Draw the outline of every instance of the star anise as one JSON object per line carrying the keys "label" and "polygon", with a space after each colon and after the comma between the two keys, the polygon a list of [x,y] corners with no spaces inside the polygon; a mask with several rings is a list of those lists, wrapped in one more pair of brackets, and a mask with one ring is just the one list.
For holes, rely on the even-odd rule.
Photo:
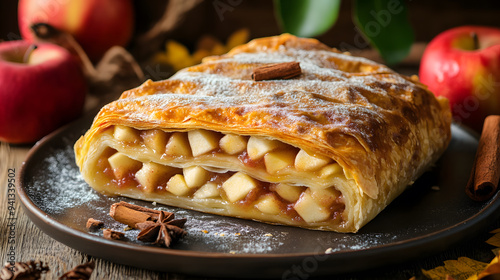
{"label": "star anise", "polygon": [[141,241],[152,242],[161,246],[170,247],[171,243],[180,238],[186,235],[186,231],[182,229],[187,219],[174,219],[174,213],[167,212],[165,211],[161,211],[158,220],[154,221],[148,221],[136,224],[137,228],[141,229],[141,231],[138,235],[137,239]]}
{"label": "star anise", "polygon": [[3,279],[9,280],[18,279],[16,280],[25,279],[40,279],[42,273],[46,273],[49,269],[48,265],[44,265],[42,261],[35,261],[31,260],[27,262],[17,262],[13,265],[7,263],[4,268],[0,272],[0,279],[5,280]]}

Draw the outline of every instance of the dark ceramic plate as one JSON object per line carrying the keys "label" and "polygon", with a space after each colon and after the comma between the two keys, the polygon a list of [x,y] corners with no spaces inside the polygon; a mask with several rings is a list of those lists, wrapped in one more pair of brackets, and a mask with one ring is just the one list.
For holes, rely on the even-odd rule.
{"label": "dark ceramic plate", "polygon": [[[358,233],[348,234],[314,231],[283,226],[276,226],[250,221],[212,215],[123,198],[103,196],[92,189],[83,181],[74,162],[73,145],[91,124],[92,116],[84,118],[40,141],[30,152],[20,174],[19,195],[27,214],[38,227],[53,238],[82,252],[118,263],[154,270],[210,277],[277,277],[285,279],[300,278],[306,276],[342,273],[406,261],[444,250],[485,228],[497,216],[499,205],[498,194],[486,203],[475,203],[465,195],[464,188],[467,181],[477,145],[477,137],[457,125],[452,126],[453,138],[447,151],[432,170],[426,173],[412,186]],[[122,231],[125,227],[108,216],[110,205],[121,200],[140,205],[175,212],[176,217],[186,217],[188,221],[186,225],[187,236],[170,249],[156,247],[136,240],[137,230],[126,231],[126,239],[122,241],[111,241],[103,238],[100,233],[90,233],[84,228],[89,217],[105,221],[105,226]]]}

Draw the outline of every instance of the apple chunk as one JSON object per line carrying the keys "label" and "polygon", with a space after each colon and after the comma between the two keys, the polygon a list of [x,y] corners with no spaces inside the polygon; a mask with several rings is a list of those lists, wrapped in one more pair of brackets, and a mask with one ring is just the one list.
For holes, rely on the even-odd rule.
{"label": "apple chunk", "polygon": [[208,182],[199,188],[194,194],[194,198],[202,199],[205,198],[210,198],[217,197],[221,194],[220,193],[218,189],[217,184],[212,182]]}
{"label": "apple chunk", "polygon": [[142,163],[133,159],[132,159],[124,154],[119,152],[117,152],[107,159],[112,169],[114,174],[117,179],[122,179],[128,174],[134,173],[135,172],[139,169],[140,169]]}
{"label": "apple chunk", "polygon": [[251,190],[255,189],[258,185],[257,181],[245,174],[240,172],[237,172],[224,182],[222,186],[225,192],[227,197],[230,202],[234,202],[242,199],[246,197],[246,196]]}
{"label": "apple chunk", "polygon": [[226,153],[231,155],[238,154],[244,151],[247,147],[247,138],[243,136],[231,134],[228,134],[223,137],[220,140],[219,144],[222,150]]}
{"label": "apple chunk", "polygon": [[193,167],[188,167],[183,169],[183,173],[184,175],[185,181],[188,187],[193,188],[202,186],[209,178],[210,174],[210,172],[199,166],[191,166]]}
{"label": "apple chunk", "polygon": [[300,171],[313,171],[318,170],[324,166],[325,166],[331,162],[332,162],[332,159],[324,156],[312,154],[310,154],[305,151],[301,149],[297,154],[296,158],[295,159],[295,168]]}
{"label": "apple chunk", "polygon": [[280,202],[274,195],[270,194],[266,195],[259,199],[255,206],[258,210],[262,212],[267,214],[276,215],[280,213],[281,211]]}
{"label": "apple chunk", "polygon": [[337,163],[332,163],[322,168],[320,172],[320,177],[322,178],[326,178],[334,176],[338,176],[343,175],[343,170],[341,166]]}
{"label": "apple chunk", "polygon": [[188,137],[192,152],[193,156],[198,156],[209,152],[219,147],[219,134],[215,132],[206,130],[194,130],[188,132]]}
{"label": "apple chunk", "polygon": [[290,202],[293,202],[298,200],[300,196],[304,189],[304,187],[295,186],[283,183],[280,183],[274,187],[275,192],[281,197],[286,200]]}
{"label": "apple chunk", "polygon": [[144,163],[141,169],[135,174],[135,178],[144,189],[148,192],[153,192],[158,185],[162,183],[162,180],[166,181],[169,176],[177,170],[175,168],[151,162],[147,163]]}
{"label": "apple chunk", "polygon": [[286,146],[281,142],[276,140],[272,140],[260,137],[255,136],[251,136],[248,141],[247,150],[248,155],[250,159],[255,160],[257,160],[261,158],[267,153],[277,148]]}
{"label": "apple chunk", "polygon": [[295,204],[293,208],[294,208],[297,212],[304,220],[304,221],[308,223],[324,221],[330,217],[330,213],[328,208],[324,207],[314,200],[310,193],[306,191],[307,192],[303,192],[299,199]]}
{"label": "apple chunk", "polygon": [[185,133],[177,132],[176,132],[171,135],[170,139],[169,139],[165,149],[165,153],[168,155],[175,156],[191,156],[191,149],[189,145],[187,137]]}
{"label": "apple chunk", "polygon": [[168,142],[168,135],[167,133],[163,131],[158,129],[153,129],[155,130],[148,130],[141,134],[145,145],[150,149],[156,154],[163,154],[165,150],[165,148]]}
{"label": "apple chunk", "polygon": [[173,194],[178,196],[182,196],[186,195],[190,192],[190,188],[188,187],[182,174],[177,174],[173,176],[172,176],[168,182],[167,183],[167,190]]}
{"label": "apple chunk", "polygon": [[307,190],[315,200],[319,204],[323,206],[328,208],[334,204],[336,200],[340,193],[332,187],[328,187],[330,188],[323,189],[313,188],[315,189],[310,188]]}
{"label": "apple chunk", "polygon": [[296,154],[294,150],[289,149],[285,150],[280,150],[267,153],[264,157],[264,160],[267,172],[271,174],[274,174],[292,165],[293,167]]}
{"label": "apple chunk", "polygon": [[114,135],[113,133],[114,138],[120,141],[129,142],[135,142],[140,140],[138,132],[134,129],[129,127],[121,126],[115,126],[114,131]]}

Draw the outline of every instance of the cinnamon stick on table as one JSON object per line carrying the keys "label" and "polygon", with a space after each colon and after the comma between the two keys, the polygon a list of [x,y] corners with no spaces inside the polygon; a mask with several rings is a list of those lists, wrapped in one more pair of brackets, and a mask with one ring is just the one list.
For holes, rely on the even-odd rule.
{"label": "cinnamon stick on table", "polygon": [[466,188],[466,194],[474,200],[477,201],[485,201],[491,198],[496,193],[500,178],[500,116],[497,115],[487,116],[485,120],[477,151],[470,178]]}
{"label": "cinnamon stick on table", "polygon": [[284,63],[279,63],[261,66],[254,69],[252,73],[252,78],[254,81],[258,81],[276,79],[289,79],[299,75],[302,73],[299,62],[286,62]]}

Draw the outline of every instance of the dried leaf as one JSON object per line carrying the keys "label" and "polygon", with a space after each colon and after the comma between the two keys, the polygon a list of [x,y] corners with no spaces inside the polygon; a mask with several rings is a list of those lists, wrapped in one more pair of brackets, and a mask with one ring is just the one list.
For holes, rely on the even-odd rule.
{"label": "dried leaf", "polygon": [[492,252],[496,255],[498,255],[496,256],[500,255],[500,248],[496,248],[492,249]]}
{"label": "dried leaf", "polygon": [[246,43],[249,38],[249,31],[246,29],[242,29],[233,33],[228,39],[226,45],[223,44],[215,38],[209,35],[204,36],[199,39],[196,50],[191,54],[187,47],[178,42],[171,40],[167,41],[164,52],[157,53],[154,59],[155,62],[169,65],[176,71],[194,65],[201,63],[201,62],[204,57],[216,55],[221,55],[227,52],[236,46]]}
{"label": "dried leaf", "polygon": [[444,261],[444,266],[440,266],[430,270],[422,270],[422,273],[427,277],[432,280],[440,280],[444,279],[448,275],[457,280],[465,280],[474,275],[478,274],[486,268],[487,263],[481,262],[465,257],[461,257],[456,260],[450,260]]}
{"label": "dried leaf", "polygon": [[477,274],[476,274],[472,276],[471,275],[468,279],[467,277],[467,280],[477,280],[478,278],[477,279]]}
{"label": "dried leaf", "polygon": [[92,273],[95,267],[95,263],[92,261],[79,265],[75,267],[71,270],[65,273],[58,278],[58,280],[86,280],[90,279]]}
{"label": "dried leaf", "polygon": [[206,50],[210,52],[219,51],[224,50],[225,48],[223,44],[217,39],[214,37],[210,35],[204,35],[198,40],[196,49],[198,50],[196,51],[202,50]]}
{"label": "dried leaf", "polygon": [[[477,278],[478,280],[485,279],[488,277],[490,277],[493,279],[498,279],[500,276],[500,266],[498,254],[483,271],[477,275]],[[497,277],[495,278],[491,277],[491,276],[495,275]]]}
{"label": "dried leaf", "polygon": [[0,280],[31,279],[40,279],[42,274],[43,274],[50,270],[48,266],[41,261],[35,261],[31,260],[27,262],[17,262],[13,265],[8,262],[0,271]]}
{"label": "dried leaf", "polygon": [[496,229],[490,232],[491,233],[495,233],[493,234],[497,233],[500,233],[500,228],[499,228],[497,229]]}
{"label": "dried leaf", "polygon": [[491,237],[485,242],[491,245],[496,247],[500,247],[500,232],[495,232],[496,230],[491,233],[496,233]]}
{"label": "dried leaf", "polygon": [[170,65],[177,71],[188,66],[192,65],[191,56],[188,49],[183,45],[173,40],[168,40],[165,46],[165,52],[159,53],[156,55],[155,59],[157,62],[166,64]]}
{"label": "dried leaf", "polygon": [[249,30],[247,29],[242,29],[233,33],[228,39],[226,45],[228,50],[245,43],[248,42],[250,35]]}

